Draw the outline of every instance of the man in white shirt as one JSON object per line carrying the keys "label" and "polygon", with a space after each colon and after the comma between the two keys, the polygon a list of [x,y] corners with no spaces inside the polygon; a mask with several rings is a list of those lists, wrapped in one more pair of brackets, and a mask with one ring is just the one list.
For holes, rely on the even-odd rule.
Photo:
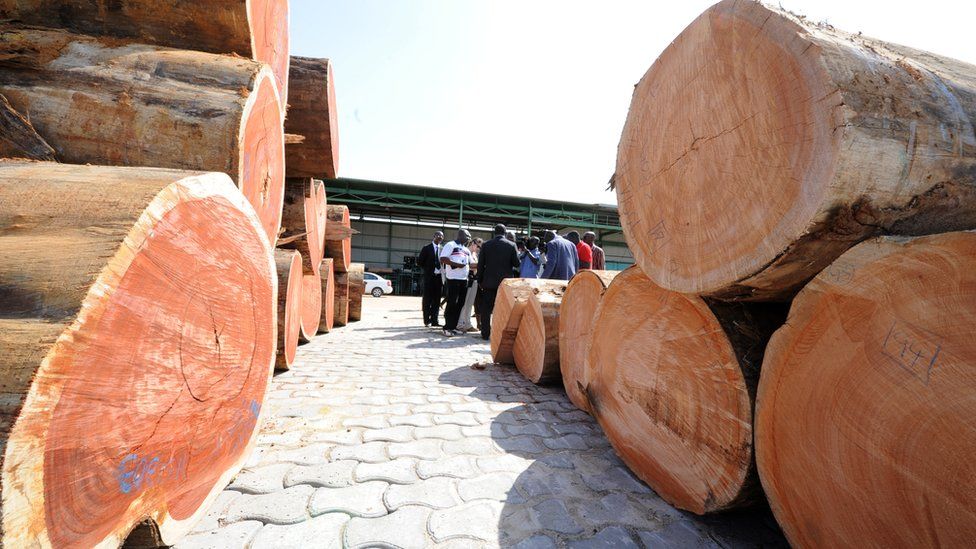
{"label": "man in white shirt", "polygon": [[443,333],[447,338],[457,334],[457,326],[466,295],[471,256],[467,244],[472,237],[466,229],[459,229],[455,240],[445,244],[440,255],[440,264],[446,278],[447,298],[445,310],[445,321]]}

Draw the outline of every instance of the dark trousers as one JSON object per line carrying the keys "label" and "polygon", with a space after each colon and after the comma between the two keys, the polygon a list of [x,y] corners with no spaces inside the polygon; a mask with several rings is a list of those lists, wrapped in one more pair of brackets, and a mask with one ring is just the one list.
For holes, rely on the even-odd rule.
{"label": "dark trousers", "polygon": [[440,299],[442,294],[442,282],[440,273],[432,276],[425,276],[422,303],[422,308],[425,325],[436,325],[440,323],[438,322]]}
{"label": "dark trousers", "polygon": [[481,302],[480,309],[480,324],[482,339],[490,339],[491,333],[491,317],[497,296],[498,288],[493,289],[483,288],[480,291],[480,298]]}
{"label": "dark trousers", "polygon": [[452,280],[448,279],[446,283],[447,293],[447,300],[445,310],[445,330],[456,330],[458,324],[461,311],[463,307],[467,292],[467,280]]}

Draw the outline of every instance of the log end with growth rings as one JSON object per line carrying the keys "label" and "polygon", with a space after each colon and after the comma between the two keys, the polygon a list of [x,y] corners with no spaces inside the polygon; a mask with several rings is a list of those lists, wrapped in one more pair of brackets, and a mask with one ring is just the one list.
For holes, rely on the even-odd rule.
{"label": "log end with growth rings", "polygon": [[598,309],[607,287],[619,271],[584,270],[578,273],[570,282],[563,297],[559,317],[559,363],[564,387],[569,398],[579,409],[589,412],[590,407],[586,397],[586,388],[589,382],[589,367],[588,356],[592,334],[596,322]]}
{"label": "log end with growth rings", "polygon": [[266,68],[258,74],[254,90],[248,97],[244,112],[244,120],[239,139],[241,155],[240,178],[238,182],[241,191],[257,212],[269,238],[273,244],[280,230],[285,184],[284,138],[283,122],[284,110],[275,86],[273,75]]}
{"label": "log end with growth rings", "polygon": [[333,269],[333,259],[327,258],[322,261],[319,269],[319,273],[321,281],[322,294],[321,301],[322,310],[320,318],[319,332],[326,333],[331,331],[334,326],[335,302],[335,281]]}
{"label": "log end with growth rings", "polygon": [[278,285],[277,308],[278,346],[275,368],[279,370],[288,370],[294,364],[302,328],[303,308],[302,294],[303,286],[303,271],[301,255],[296,251],[279,249],[274,252]]}

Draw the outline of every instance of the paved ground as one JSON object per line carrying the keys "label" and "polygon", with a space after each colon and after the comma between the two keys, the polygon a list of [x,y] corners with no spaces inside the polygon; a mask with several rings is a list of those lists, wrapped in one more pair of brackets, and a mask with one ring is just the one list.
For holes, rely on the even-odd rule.
{"label": "paved ground", "polygon": [[365,298],[363,321],[320,337],[300,350],[297,368],[275,377],[269,398],[270,416],[263,425],[257,448],[244,469],[218,499],[207,516],[178,547],[452,547],[741,547],[785,545],[768,512],[754,511],[704,520],[672,509],[626,470],[592,419],[573,407],[560,388],[539,388],[528,383],[513,369],[496,365],[480,371],[469,366],[488,359],[487,345],[475,335],[447,339],[419,324],[419,298]]}

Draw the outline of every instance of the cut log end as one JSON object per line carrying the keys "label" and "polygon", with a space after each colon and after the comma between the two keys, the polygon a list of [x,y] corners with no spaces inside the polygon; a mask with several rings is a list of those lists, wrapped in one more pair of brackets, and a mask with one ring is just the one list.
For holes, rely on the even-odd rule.
{"label": "cut log end", "polygon": [[578,273],[570,282],[563,297],[559,318],[559,363],[564,387],[569,398],[579,409],[589,412],[590,408],[585,391],[589,381],[589,360],[588,356],[592,333],[597,317],[597,309],[608,286],[619,271],[605,271],[585,270]]}
{"label": "cut log end", "polygon": [[[0,163],[0,226],[24,211],[19,229],[0,233],[0,278],[15,282],[0,297],[0,309],[20,315],[0,321],[0,368],[7,397],[3,405],[3,546],[118,546],[134,526],[150,517],[158,524],[161,540],[171,544],[189,529],[240,466],[256,432],[274,353],[274,337],[266,328],[274,322],[274,287],[270,248],[256,215],[225,174],[185,175],[170,170]],[[47,279],[48,272],[57,272],[60,279]],[[34,223],[33,216],[55,221]],[[57,281],[72,281],[63,289]],[[69,246],[50,246],[59,240]]]}
{"label": "cut log end", "polygon": [[283,126],[283,108],[271,76],[262,70],[255,92],[249,97],[245,112],[246,117],[241,134],[241,147],[242,151],[239,186],[242,192],[256,210],[268,235],[273,243],[280,230],[285,183],[284,141]]}
{"label": "cut log end", "polygon": [[289,16],[289,2],[285,0],[249,0],[248,5],[248,17],[250,22],[252,54],[253,58],[268,64],[273,72],[277,89],[283,102],[288,96],[290,57],[289,30],[288,26]]}
{"label": "cut log end", "polygon": [[492,313],[490,347],[492,357],[494,362],[498,364],[515,364],[514,350],[516,338],[524,309],[531,294],[542,292],[549,292],[560,295],[565,291],[567,283],[563,281],[533,279],[511,278],[503,281],[498,290],[494,309]]}
{"label": "cut log end", "polygon": [[362,304],[365,291],[365,278],[364,280],[365,265],[361,263],[351,263],[349,270],[349,305],[348,320],[351,322],[360,321],[362,314]]}
{"label": "cut log end", "polygon": [[514,344],[513,353],[515,365],[525,378],[536,384],[543,385],[559,384],[561,380],[559,365],[559,313],[562,296],[542,292],[530,295],[524,309]]}
{"label": "cut log end", "polygon": [[303,272],[301,255],[296,251],[284,250],[275,250],[274,254],[278,284],[277,315],[278,350],[275,365],[276,370],[289,370],[294,363],[302,328],[303,310],[302,294],[303,286]]}
{"label": "cut log end", "polygon": [[[605,293],[591,343],[589,360],[591,365],[587,396],[593,412],[614,448],[631,470],[671,504],[698,514],[714,512],[751,502],[757,486],[752,455],[752,403],[750,392],[756,376],[740,364],[734,344],[709,306],[700,298],[666,291],[655,285],[635,265],[616,277]],[[762,341],[750,343],[759,348],[761,360]]]}
{"label": "cut log end", "polygon": [[971,435],[976,399],[976,372],[971,361],[976,352],[976,233],[952,233],[911,239],[893,237],[870,240],[852,248],[812,281],[795,299],[786,325],[772,338],[763,367],[756,412],[756,444],[758,469],[776,518],[793,546],[876,547],[968,546],[976,536],[976,482],[970,474],[975,441]]}
{"label": "cut log end", "polygon": [[300,338],[301,342],[310,342],[314,336],[318,333],[321,322],[322,311],[323,287],[322,277],[320,273],[314,273],[310,274],[303,274],[302,281],[302,312]]}
{"label": "cut log end", "polygon": [[278,247],[298,250],[302,254],[304,274],[317,274],[324,255],[326,221],[325,216],[325,194],[320,181],[309,178],[288,178],[285,182],[285,188],[281,221],[281,235],[278,240]]}
{"label": "cut log end", "polygon": [[335,282],[332,259],[328,258],[323,260],[319,270],[322,288],[322,297],[321,301],[322,309],[319,327],[319,332],[326,333],[332,330],[334,326],[335,310]]}

